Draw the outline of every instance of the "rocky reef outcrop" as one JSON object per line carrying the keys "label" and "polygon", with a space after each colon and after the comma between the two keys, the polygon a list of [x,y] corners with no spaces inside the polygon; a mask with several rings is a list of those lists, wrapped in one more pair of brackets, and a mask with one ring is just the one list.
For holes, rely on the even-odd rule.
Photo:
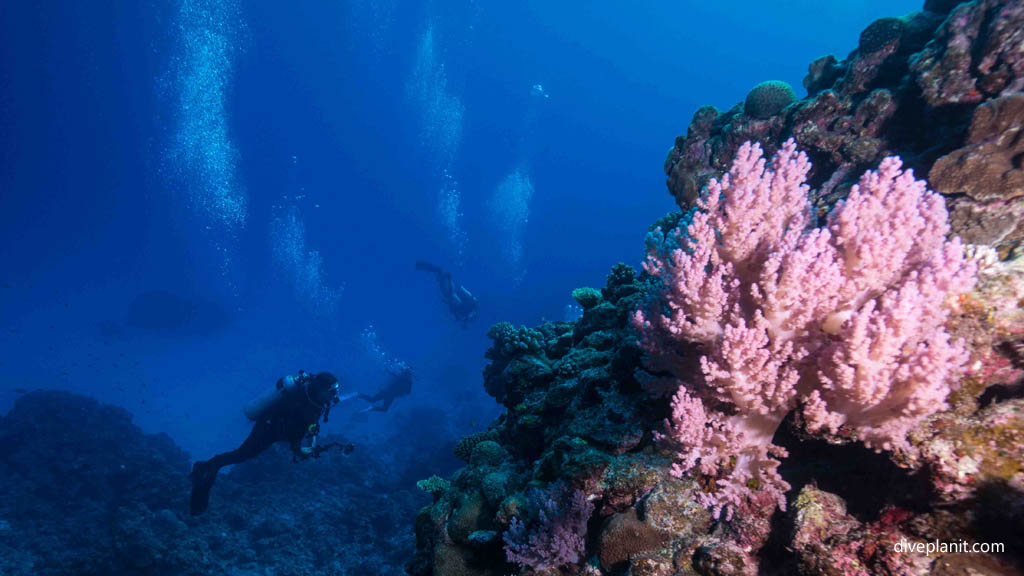
{"label": "rocky reef outcrop", "polygon": [[[1024,296],[1019,259],[997,264],[981,281],[950,328],[956,335],[971,337],[975,369],[951,400],[951,408],[932,417],[910,434],[916,459],[910,462],[897,453],[876,453],[858,444],[808,437],[797,423],[788,419],[774,440],[790,454],[778,471],[791,485],[785,510],[775,510],[775,502],[761,502],[767,514],[743,508],[727,520],[697,502],[704,489],[698,478],[672,476],[672,458],[656,439],[670,413],[660,376],[647,371],[628,318],[648,298],[650,278],[623,265],[615,266],[603,290],[586,290],[584,315],[576,324],[546,323],[534,329],[501,324],[494,329],[485,386],[507,409],[489,430],[463,439],[455,453],[468,464],[448,481],[434,477],[425,488],[435,499],[417,519],[417,554],[406,567],[413,576],[536,574],[627,575],[749,574],[951,574],[966,561],[957,553],[914,554],[897,547],[930,542],[1000,542],[1009,553],[971,554],[971,566],[984,566],[983,574],[1019,574],[1024,567],[1015,536],[1024,528],[1024,454],[1024,400],[1021,396],[1021,358],[1010,351],[1021,339],[1024,317],[1006,298]],[[564,486],[584,496],[591,512],[584,528],[571,533],[579,538],[574,556],[566,556],[544,536],[575,512],[570,503],[544,507]],[[538,554],[529,562],[508,552],[509,532],[515,524],[533,531]]]}
{"label": "rocky reef outcrop", "polygon": [[[648,232],[648,252],[662,255],[666,269],[638,272],[622,263],[613,268],[603,289],[582,288],[572,292],[584,314],[574,323],[549,322],[533,328],[499,324],[492,329],[483,385],[506,409],[488,430],[461,440],[454,453],[467,464],[449,479],[436,477],[422,484],[435,500],[419,513],[416,525],[417,553],[405,568],[411,576],[571,575],[654,576],[769,574],[1024,574],[1020,537],[1024,528],[1024,264],[1020,164],[1021,1],[928,2],[921,12],[874,22],[861,35],[857,49],[842,61],[829,56],[812,63],[805,85],[810,95],[800,101],[776,82],[759,85],[744,102],[724,113],[708,106],[696,111],[686,136],[678,138],[665,164],[669,188],[682,210],[660,219]],[[770,440],[771,475],[747,475],[742,486],[729,485],[728,473],[750,463],[743,454],[715,461],[717,476],[693,446],[742,441],[720,424],[736,415],[740,401],[709,403],[706,410],[671,395],[723,366],[707,362],[710,344],[674,334],[670,354],[654,361],[636,326],[641,310],[675,318],[686,299],[699,308],[699,295],[718,294],[714,287],[688,286],[676,275],[691,262],[677,251],[696,250],[690,225],[702,191],[731,167],[745,141],[760,141],[769,157],[790,137],[810,158],[810,193],[820,224],[862,174],[896,153],[943,197],[953,234],[962,236],[974,280],[945,301],[944,329],[969,360],[937,401],[890,443],[860,443],[848,425],[836,423],[833,434],[813,434],[797,409],[788,413]],[[665,441],[673,425],[685,422],[692,446],[674,447]],[[708,506],[710,493],[726,498],[733,509]],[[771,476],[783,497],[759,484]],[[830,328],[814,326],[824,339],[835,340]],[[766,294],[751,289],[750,300],[763,301]],[[939,348],[924,342],[919,351]]]}
{"label": "rocky reef outcrop", "polygon": [[747,140],[760,142],[770,156],[790,137],[809,155],[814,166],[809,182],[816,191],[820,213],[824,215],[866,169],[873,169],[884,156],[897,155],[921,177],[928,176],[931,186],[947,197],[955,233],[968,242],[993,245],[1004,253],[1024,240],[1024,185],[1021,180],[1020,147],[1024,141],[1024,116],[1020,102],[1024,81],[1024,3],[1008,0],[979,0],[971,2],[926,2],[923,10],[898,18],[882,18],[863,30],[856,48],[843,60],[830,55],[812,62],[803,83],[808,95],[798,100],[775,99],[765,106],[765,85],[782,84],[768,81],[753,88],[745,100],[725,112],[706,105],[695,112],[685,135],[679,136],[664,162],[670,192],[685,212],[703,186],[727,170],[741,144]]}

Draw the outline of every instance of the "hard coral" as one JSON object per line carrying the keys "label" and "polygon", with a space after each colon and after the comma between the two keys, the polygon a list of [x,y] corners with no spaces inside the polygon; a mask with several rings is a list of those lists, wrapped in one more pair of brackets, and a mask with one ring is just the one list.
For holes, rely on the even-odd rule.
{"label": "hard coral", "polygon": [[589,287],[582,287],[573,290],[572,295],[573,298],[584,310],[592,308],[601,302],[602,296],[600,291]]}
{"label": "hard coral", "polygon": [[474,449],[479,443],[487,441],[492,441],[497,439],[497,433],[491,429],[487,431],[476,433],[460,440],[456,445],[454,449],[455,456],[464,461],[469,462],[471,458]]}
{"label": "hard coral", "polygon": [[790,104],[796,100],[796,95],[791,86],[783,81],[765,81],[755,86],[748,94],[744,103],[744,113],[756,119],[767,119],[777,114]]}
{"label": "hard coral", "polygon": [[609,572],[618,572],[629,566],[631,562],[641,556],[655,552],[667,546],[671,540],[671,535],[667,532],[643,522],[637,516],[635,509],[630,509],[625,512],[614,515],[607,521],[599,542],[598,558],[603,569]]}

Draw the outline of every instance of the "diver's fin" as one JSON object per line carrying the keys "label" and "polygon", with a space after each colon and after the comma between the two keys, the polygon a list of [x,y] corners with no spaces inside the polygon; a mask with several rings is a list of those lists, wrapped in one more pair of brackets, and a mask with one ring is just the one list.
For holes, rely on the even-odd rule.
{"label": "diver's fin", "polygon": [[192,516],[197,516],[205,512],[209,505],[209,501],[210,491],[213,485],[217,475],[217,469],[211,469],[209,463],[205,462],[196,462],[190,475],[192,482],[192,490],[190,496],[190,512]]}

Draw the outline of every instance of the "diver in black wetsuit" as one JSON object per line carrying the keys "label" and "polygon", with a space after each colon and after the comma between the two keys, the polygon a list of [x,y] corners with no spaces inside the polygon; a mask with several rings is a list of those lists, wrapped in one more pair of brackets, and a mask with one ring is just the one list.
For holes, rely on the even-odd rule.
{"label": "diver in black wetsuit", "polygon": [[475,297],[463,286],[454,282],[450,273],[435,265],[422,261],[416,261],[416,270],[433,273],[436,277],[444,300],[454,317],[466,327],[468,321],[476,318],[478,311],[478,303]]}
{"label": "diver in black wetsuit", "polygon": [[376,411],[386,412],[397,397],[408,396],[411,392],[413,377],[413,373],[412,369],[404,365],[400,365],[389,371],[391,378],[387,385],[380,391],[374,395],[359,394],[358,397],[372,404],[362,412]]}
{"label": "diver in black wetsuit", "polygon": [[207,510],[210,491],[220,468],[250,460],[277,442],[287,441],[290,445],[294,461],[311,457],[319,457],[322,452],[334,446],[339,446],[346,455],[354,450],[351,444],[342,445],[336,443],[320,446],[316,444],[320,420],[327,422],[330,408],[338,402],[338,379],[328,371],[314,375],[301,371],[297,376],[288,376],[278,380],[274,390],[256,399],[246,406],[246,415],[255,422],[251,432],[244,442],[235,450],[219,454],[208,460],[196,462],[191,472],[192,488],[190,503],[191,514],[198,515]]}

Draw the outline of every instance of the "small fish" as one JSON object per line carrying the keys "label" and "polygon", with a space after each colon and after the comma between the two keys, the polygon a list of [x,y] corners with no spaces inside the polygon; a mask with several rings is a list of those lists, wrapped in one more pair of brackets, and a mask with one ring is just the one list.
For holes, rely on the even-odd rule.
{"label": "small fish", "polygon": [[24,388],[17,388],[13,391],[18,394],[23,394],[27,392],[28,391]]}

